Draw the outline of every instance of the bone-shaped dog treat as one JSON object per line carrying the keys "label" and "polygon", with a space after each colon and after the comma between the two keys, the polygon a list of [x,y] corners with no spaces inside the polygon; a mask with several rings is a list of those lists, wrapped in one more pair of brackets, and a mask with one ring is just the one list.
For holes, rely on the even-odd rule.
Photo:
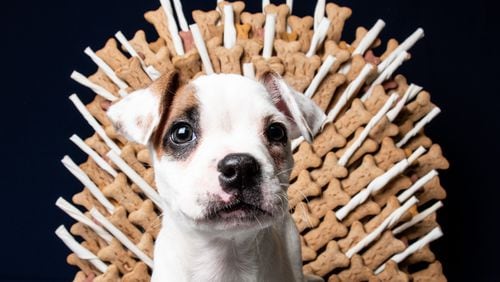
{"label": "bone-shaped dog treat", "polygon": [[383,263],[389,258],[393,255],[402,251],[407,247],[403,242],[399,240],[394,237],[391,231],[387,231],[383,233],[382,237],[365,252],[363,253],[362,257],[365,265],[371,269],[374,269]]}
{"label": "bone-shaped dog treat", "polygon": [[116,70],[116,74],[117,74],[119,78],[123,80],[135,90],[144,88],[148,86],[152,82],[148,75],[144,71],[142,67],[139,58],[133,57],[127,61],[119,68]]}
{"label": "bone-shaped dog treat", "polygon": [[315,138],[312,144],[313,149],[317,156],[322,157],[328,153],[335,148],[340,148],[345,146],[346,142],[345,138],[339,134],[337,132],[335,125],[329,122],[325,127],[321,133]]}
{"label": "bone-shaped dog treat", "polygon": [[426,246],[421,249],[420,249],[411,255],[407,258],[404,260],[403,264],[413,265],[421,262],[425,262],[430,263],[434,262],[436,258],[434,254],[431,250],[428,244]]}
{"label": "bone-shaped dog treat", "polygon": [[364,265],[362,257],[358,255],[354,255],[351,259],[350,266],[349,268],[343,271],[338,274],[338,278],[342,281],[366,281],[373,282],[378,281],[377,277],[374,275],[372,270]]}
{"label": "bone-shaped dog treat", "polygon": [[137,244],[140,241],[142,234],[138,228],[136,227],[128,220],[127,215],[125,208],[121,207],[117,207],[114,213],[108,218],[111,223],[130,238],[133,242]]}
{"label": "bone-shaped dog treat", "polygon": [[297,152],[293,156],[294,162],[295,164],[292,171],[290,176],[290,180],[294,179],[298,176],[300,172],[309,168],[316,168],[320,166],[322,162],[321,158],[314,153],[310,144],[306,142],[301,143]]}
{"label": "bone-shaped dog treat", "polygon": [[136,262],[116,239],[113,239],[110,245],[101,249],[97,255],[101,260],[110,262],[111,263],[118,268],[119,271],[123,274],[127,273],[133,270],[134,266],[135,266]]}
{"label": "bone-shaped dog treat", "polygon": [[327,245],[326,250],[317,257],[313,262],[306,264],[303,268],[304,273],[313,274],[320,276],[323,276],[338,268],[348,267],[350,261],[339,249],[338,244],[334,241],[330,241]]}
{"label": "bone-shaped dog treat", "polygon": [[164,47],[166,47],[168,50],[165,40],[162,38],[160,37],[156,39],[158,40],[148,43],[148,47],[154,52],[157,53]]}
{"label": "bone-shaped dog treat", "polygon": [[417,166],[415,169],[415,173],[419,178],[423,176],[429,172],[434,169],[449,169],[449,163],[446,158],[443,157],[441,147],[437,144],[433,144],[430,148],[428,152],[417,160]]}
{"label": "bone-shaped dog treat", "polygon": [[120,277],[120,273],[118,267],[114,265],[110,265],[112,266],[109,266],[106,272],[94,278],[93,282],[119,282],[121,281]]}
{"label": "bone-shaped dog treat", "polygon": [[176,69],[179,73],[179,80],[181,85],[187,84],[192,78],[202,70],[199,54],[196,49],[194,49],[182,56],[176,56],[172,58],[172,62]]}
{"label": "bone-shaped dog treat", "polygon": [[300,52],[305,53],[309,50],[311,43],[313,35],[313,31],[311,28],[313,27],[314,21],[313,17],[309,16],[302,18],[293,15],[288,18],[288,23],[291,27],[292,31],[298,35],[298,40],[301,44]]}
{"label": "bone-shaped dog treat", "polygon": [[391,123],[387,117],[388,116],[384,116],[379,123],[376,124],[374,128],[370,131],[369,136],[371,139],[378,143],[380,143],[384,138],[397,136],[399,132],[399,128],[395,124]]}
{"label": "bone-shaped dog treat", "polygon": [[301,47],[300,42],[296,41],[292,41],[288,42],[284,40],[280,39],[276,39],[274,42],[274,47],[276,51],[277,57],[283,60],[284,60],[289,56],[297,52],[299,52]]}
{"label": "bone-shaped dog treat", "polygon": [[218,47],[215,49],[215,53],[217,56],[220,63],[222,73],[229,73],[240,74],[242,73],[240,60],[243,54],[243,47],[239,45],[235,45],[233,48],[229,49],[222,47]]}
{"label": "bone-shaped dog treat", "polygon": [[285,73],[284,78],[290,86],[292,86],[296,91],[303,92],[308,87],[314,77],[316,70],[321,66],[321,61],[320,57],[316,55],[308,58],[305,54],[298,52],[295,53],[290,55],[284,60],[285,69]]}
{"label": "bone-shaped dog treat", "polygon": [[72,252],[71,254],[67,256],[66,261],[69,265],[71,265],[75,266],[81,270],[84,273],[85,277],[88,276],[92,276],[98,273],[98,271],[87,261],[81,259],[76,255]]}
{"label": "bone-shaped dog treat", "polygon": [[353,196],[366,186],[374,179],[378,176],[384,173],[385,171],[377,167],[375,163],[374,157],[370,155],[366,155],[363,160],[360,166],[350,173],[350,174],[347,178],[342,180],[341,182],[343,190],[350,196]]}
{"label": "bone-shaped dog treat", "polygon": [[97,134],[95,134],[90,137],[86,139],[85,140],[84,142],[95,151],[105,159],[107,159],[106,157],[107,151],[108,153],[110,149],[109,148],[100,138]]}
{"label": "bone-shaped dog treat", "polygon": [[439,225],[436,221],[436,213],[433,213],[420,222],[410,228],[403,233],[405,238],[409,241],[412,241],[421,237],[427,234],[433,229]]}
{"label": "bone-shaped dog treat", "polygon": [[105,127],[111,125],[111,123],[106,115],[106,111],[103,108],[103,106],[106,101],[104,98],[99,95],[96,95],[94,99],[91,103],[87,104],[86,107],[88,110],[92,115],[94,117]]}
{"label": "bone-shaped dog treat", "polygon": [[[350,158],[348,162],[347,161],[347,166],[349,166],[368,153],[372,153],[378,150],[378,143],[370,138],[366,138],[366,139]],[[351,139],[343,149],[337,151],[336,154],[338,158],[341,158],[342,156],[352,145],[359,137],[361,135],[364,128],[361,127],[356,130],[353,139]]]}
{"label": "bone-shaped dog treat", "polygon": [[333,211],[328,211],[322,221],[318,227],[308,232],[304,235],[304,239],[307,245],[316,251],[327,244],[330,241],[335,238],[344,237],[347,233],[347,228],[338,221]]}
{"label": "bone-shaped dog treat", "polygon": [[317,196],[321,194],[321,187],[313,181],[311,179],[308,170],[302,170],[299,175],[297,179],[294,183],[289,186],[287,193],[288,194],[289,206],[290,209],[294,208],[296,204],[305,199],[312,196]]}
{"label": "bone-shaped dog treat", "polygon": [[404,147],[405,152],[408,156],[409,155],[419,147],[430,148],[432,144],[432,140],[424,134],[422,133],[414,137],[410,139],[410,140]]}
{"label": "bone-shaped dog treat", "polygon": [[113,182],[113,177],[105,171],[100,167],[97,164],[93,159],[89,157],[86,162],[83,163],[79,166],[98,187],[103,187]]}
{"label": "bone-shaped dog treat", "polygon": [[312,99],[324,112],[326,112],[337,89],[341,85],[346,81],[345,75],[335,73],[333,74],[329,74],[325,77],[316,91]]}
{"label": "bone-shaped dog treat", "polygon": [[395,76],[394,80],[397,84],[398,86],[396,90],[402,97],[404,94],[407,90],[409,86],[407,80],[403,75],[399,74]]}
{"label": "bone-shaped dog treat", "polygon": [[130,213],[128,218],[130,222],[134,224],[142,227],[144,231],[150,234],[155,238],[157,237],[159,230],[161,226],[161,222],[160,218],[156,213],[154,209],[154,205],[152,201],[148,199],[143,202],[139,209],[135,211]]}
{"label": "bone-shaped dog treat", "polygon": [[154,252],[154,237],[149,233],[147,232],[142,235],[141,239],[137,245],[138,248],[145,253],[148,257],[153,258]]}
{"label": "bone-shaped dog treat", "polygon": [[73,280],[73,282],[85,282],[92,281],[94,280],[96,275],[94,274],[87,275],[82,271],[78,271]]}
{"label": "bone-shaped dog treat", "polygon": [[235,27],[236,27],[237,35],[237,39],[243,39],[245,40],[250,38],[249,34],[252,28],[250,24],[236,24]]}
{"label": "bone-shaped dog treat", "polygon": [[382,85],[378,85],[373,88],[372,93],[368,99],[364,102],[364,105],[367,111],[374,115],[375,114],[376,114],[389,98],[389,97],[386,93],[384,88]]}
{"label": "bone-shaped dog treat", "polygon": [[351,60],[351,66],[346,76],[348,83],[349,83],[356,79],[363,69],[367,63],[362,55],[354,55]]}
{"label": "bone-shaped dog treat", "polygon": [[163,73],[173,70],[173,66],[171,62],[169,49],[165,45],[164,40],[160,38],[157,42],[161,42],[163,45],[154,46],[156,45],[147,43],[144,31],[139,30],[134,37],[130,42],[133,48],[144,61],[146,65],[153,66],[158,72]]}
{"label": "bone-shaped dog treat", "polygon": [[382,223],[387,217],[391,215],[393,211],[400,207],[399,201],[398,200],[395,196],[391,196],[388,200],[385,206],[379,214],[372,218],[369,222],[365,224],[364,229],[367,233],[370,233]]}
{"label": "bone-shaped dog treat", "polygon": [[394,52],[399,45],[398,41],[395,39],[389,39],[386,45],[386,49],[382,55],[380,57],[381,60],[383,61],[388,58],[390,54]]}
{"label": "bone-shaped dog treat", "polygon": [[328,31],[327,38],[336,42],[339,42],[341,37],[345,22],[352,14],[352,9],[345,7],[341,7],[333,3],[328,3],[326,6],[326,13],[328,18],[331,22],[331,25]]}
{"label": "bone-shaped dog treat", "polygon": [[95,208],[100,212],[104,214],[108,214],[107,210],[104,207],[99,201],[94,198],[92,194],[88,189],[89,188],[84,188],[82,191],[76,194],[72,197],[72,201],[76,204],[85,207],[85,209],[90,210],[93,208]]}
{"label": "bone-shaped dog treat", "polygon": [[442,266],[440,262],[436,261],[428,266],[426,269],[411,274],[412,280],[412,281],[417,282],[433,281],[434,282],[446,282],[447,280],[442,271]]}
{"label": "bone-shaped dog treat", "polygon": [[150,166],[152,165],[151,161],[151,157],[148,149],[144,149],[137,152],[137,159],[142,163],[145,165]]}
{"label": "bone-shaped dog treat", "polygon": [[262,13],[254,13],[254,14],[247,12],[243,12],[241,15],[241,22],[244,24],[249,24],[251,27],[250,38],[255,39],[261,40],[264,39],[260,37],[262,32],[263,27],[266,19],[265,15]]}
{"label": "bone-shaped dog treat", "polygon": [[143,165],[136,157],[136,155],[135,150],[131,144],[128,144],[122,148],[122,151],[120,155],[123,160],[135,171],[139,174],[142,175],[144,174],[146,169]]}
{"label": "bone-shaped dog treat", "polygon": [[144,14],[145,19],[154,26],[158,34],[165,42],[170,54],[177,54],[176,50],[174,46],[171,34],[167,25],[168,21],[163,7],[159,7],[158,9],[153,11],[149,11]]}
{"label": "bone-shaped dog treat", "polygon": [[391,166],[400,161],[406,157],[404,150],[401,149],[395,146],[393,139],[388,137],[382,139],[379,150],[374,156],[375,162],[377,166],[385,171],[387,171]]}
{"label": "bone-shaped dog treat", "polygon": [[352,133],[354,133],[357,129],[366,124],[370,121],[373,116],[366,110],[362,102],[358,99],[354,99],[350,109],[335,122],[335,126],[339,134],[346,138],[350,137]]}
{"label": "bone-shaped dog treat", "polygon": [[216,54],[216,49],[221,46],[222,42],[222,37],[217,36],[212,38],[206,42],[208,54],[209,54],[210,60],[215,73],[219,73],[221,72],[221,68],[219,60]]}
{"label": "bone-shaped dog treat", "polygon": [[154,178],[154,171],[152,167],[146,169],[146,171],[142,177],[150,186],[156,190],[156,184]]}
{"label": "bone-shaped dog treat", "polygon": [[148,270],[148,266],[142,262],[138,262],[132,271],[124,275],[121,281],[122,282],[149,282],[151,278],[150,277]]}
{"label": "bone-shaped dog treat", "polygon": [[215,10],[210,11],[206,12],[199,10],[194,10],[192,14],[193,19],[199,27],[202,34],[204,41],[208,41],[212,38],[216,37],[220,37],[222,35],[223,27],[221,26],[216,26],[222,14]]}
{"label": "bone-shaped dog treat", "polygon": [[127,184],[127,177],[123,173],[119,173],[116,177],[112,183],[104,187],[103,194],[107,197],[115,200],[129,212],[132,212],[138,209],[141,205],[143,201],[136,193],[132,191],[131,187]]}
{"label": "bone-shaped dog treat", "polygon": [[322,194],[319,198],[315,198],[309,201],[308,205],[311,212],[314,216],[318,218],[322,218],[327,212],[334,209],[339,206],[347,204],[350,198],[342,189],[339,180],[332,178],[326,190]]}
{"label": "bone-shaped dog treat", "polygon": [[313,228],[319,225],[319,218],[315,216],[311,213],[307,204],[303,202],[299,202],[295,207],[292,216],[299,232],[301,232],[307,228]]}
{"label": "bone-shaped dog treat", "polygon": [[117,132],[114,126],[110,125],[104,128],[106,136],[108,137],[120,147],[128,143],[128,140]]}
{"label": "bone-shaped dog treat", "polygon": [[409,278],[407,274],[399,270],[397,263],[391,260],[389,260],[386,264],[384,271],[377,275],[377,278],[382,282],[409,282]]}
{"label": "bone-shaped dog treat", "polygon": [[254,64],[255,70],[255,75],[256,77],[260,77],[265,73],[271,71],[281,75],[285,72],[285,68],[280,58],[276,57],[272,57],[266,60],[261,56],[254,56],[252,59],[252,63]]}
{"label": "bone-shaped dog treat", "polygon": [[336,42],[331,40],[327,40],[324,45],[324,49],[325,49],[323,57],[323,61],[330,55],[334,56],[337,60],[332,67],[332,71],[337,71],[341,65],[350,59],[351,55],[349,51],[341,48],[339,46]]}
{"label": "bone-shaped dog treat", "polygon": [[80,222],[76,222],[78,223],[73,224],[70,230],[71,234],[78,236],[79,236],[84,239],[85,247],[93,253],[98,253],[99,249],[106,245],[106,242],[102,239],[91,229],[82,223]]}
{"label": "bone-shaped dog treat", "polygon": [[251,39],[241,40],[241,39],[237,41],[237,44],[243,47],[244,52],[242,57],[240,61],[242,64],[246,63],[250,63],[254,57],[259,56],[263,47],[262,43],[259,41]]}
{"label": "bone-shaped dog treat", "polygon": [[270,4],[265,7],[265,13],[268,14],[275,14],[277,15],[276,20],[275,31],[279,38],[284,33],[286,33],[287,23],[287,18],[289,14],[289,8],[286,4],[282,4],[278,6],[276,5]]}
{"label": "bone-shaped dog treat", "polygon": [[305,241],[303,237],[304,236],[300,236],[302,259],[302,261],[310,261],[314,260],[317,256],[317,253],[313,249],[306,245]]}
{"label": "bone-shaped dog treat", "polygon": [[402,119],[405,121],[397,126],[399,126],[399,137],[402,138],[414,127],[414,123],[411,120],[407,119]]}
{"label": "bone-shaped dog treat", "polygon": [[415,122],[419,120],[432,110],[432,109],[436,107],[431,101],[431,98],[429,93],[425,91],[421,91],[417,96],[415,100],[407,105],[405,111],[406,112],[408,113],[407,118],[412,121]]}
{"label": "bone-shaped dog treat", "polygon": [[[242,1],[230,2],[226,1],[222,1],[218,3],[218,9],[223,12],[225,4],[226,5],[231,5],[233,9],[234,15],[234,23],[240,23],[240,21],[241,15],[245,8],[245,3]],[[224,13],[221,13],[222,18],[221,21],[224,22]]]}
{"label": "bone-shaped dog treat", "polygon": [[358,221],[368,216],[371,216],[379,214],[381,210],[379,205],[374,202],[370,200],[369,200],[359,206],[346,217],[342,222],[342,224],[346,226],[350,226],[353,222]]}
{"label": "bone-shaped dog treat", "polygon": [[113,83],[101,69],[98,69],[95,73],[88,77],[89,80],[94,83],[102,87],[109,92],[116,96],[118,95],[119,88]]}
{"label": "bone-shaped dog treat", "polygon": [[346,168],[338,165],[338,160],[333,152],[329,152],[326,156],[321,167],[312,171],[311,171],[310,175],[313,180],[321,187],[325,186],[327,184],[334,178],[339,178],[337,179],[343,178],[347,176],[348,172]]}
{"label": "bone-shaped dog treat", "polygon": [[399,191],[409,188],[412,184],[412,182],[410,178],[406,176],[402,175],[400,175],[394,179],[386,185],[383,190],[376,194],[373,198],[375,202],[381,206],[383,206],[386,204],[390,197],[399,193]]}
{"label": "bone-shaped dog treat", "polygon": [[363,224],[359,221],[355,221],[351,224],[348,235],[344,238],[338,241],[339,246],[342,252],[345,253],[352,247],[361,241],[367,234],[364,230]]}
{"label": "bone-shaped dog treat", "polygon": [[134,36],[130,41],[129,39],[129,43],[136,52],[144,61],[147,65],[152,65],[153,63],[152,62],[156,60],[156,56],[155,52],[151,49],[149,44],[146,38],[145,32],[142,30],[138,30],[134,35]]}
{"label": "bone-shaped dog treat", "polygon": [[98,51],[96,51],[96,55],[99,57],[108,65],[115,71],[124,65],[127,64],[128,59],[127,58],[118,48],[116,40],[114,38],[110,38],[106,43],[104,47]]}
{"label": "bone-shaped dog treat", "polygon": [[422,191],[416,196],[419,200],[418,206],[423,205],[432,200],[441,200],[445,199],[447,194],[445,189],[440,185],[440,181],[438,176],[435,176],[428,182],[424,185]]}

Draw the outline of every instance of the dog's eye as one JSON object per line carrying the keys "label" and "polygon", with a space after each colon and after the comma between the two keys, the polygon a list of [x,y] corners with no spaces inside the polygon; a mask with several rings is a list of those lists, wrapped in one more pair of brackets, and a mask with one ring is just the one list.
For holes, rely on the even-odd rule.
{"label": "dog's eye", "polygon": [[283,143],[287,141],[287,134],[286,129],[283,124],[277,123],[273,123],[268,126],[268,127],[266,131],[266,135],[269,141],[274,142],[279,142]]}
{"label": "dog's eye", "polygon": [[180,145],[193,141],[196,137],[191,126],[189,124],[185,123],[179,123],[172,128],[170,136],[172,142],[176,144]]}

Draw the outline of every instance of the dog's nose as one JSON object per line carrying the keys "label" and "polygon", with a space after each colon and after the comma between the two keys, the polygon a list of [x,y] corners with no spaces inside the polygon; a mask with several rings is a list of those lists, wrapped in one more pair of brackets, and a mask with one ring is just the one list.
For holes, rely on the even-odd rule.
{"label": "dog's nose", "polygon": [[257,182],[260,172],[260,167],[256,159],[252,155],[241,153],[239,154],[230,154],[224,157],[218,164],[217,168],[220,173],[219,178],[219,182],[224,190],[236,190],[254,186]]}

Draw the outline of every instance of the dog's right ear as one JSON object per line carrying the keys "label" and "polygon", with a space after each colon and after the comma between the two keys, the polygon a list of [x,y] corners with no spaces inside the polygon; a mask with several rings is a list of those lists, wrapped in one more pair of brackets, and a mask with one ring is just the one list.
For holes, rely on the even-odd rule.
{"label": "dog's right ear", "polygon": [[135,91],[120,100],[108,109],[107,114],[117,132],[129,140],[144,145],[148,143],[153,133],[157,128],[160,122],[162,115],[165,114],[179,85],[178,75],[176,71],[172,71],[164,74],[155,81],[147,88]]}

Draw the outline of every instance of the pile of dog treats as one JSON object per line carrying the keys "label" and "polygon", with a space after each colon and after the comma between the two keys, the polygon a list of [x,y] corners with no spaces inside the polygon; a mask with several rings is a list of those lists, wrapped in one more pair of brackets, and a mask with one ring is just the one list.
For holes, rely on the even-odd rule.
{"label": "pile of dog treats", "polygon": [[381,19],[369,29],[358,27],[354,42],[342,41],[343,25],[351,15],[351,9],[318,0],[314,15],[301,18],[293,15],[293,1],[278,6],[264,2],[262,12],[245,12],[245,3],[219,1],[212,11],[193,11],[194,25],[188,25],[179,0],[162,0],[159,9],[145,13],[146,20],[154,26],[159,36],[151,41],[141,29],[129,40],[120,31],[95,53],[90,47],[84,51],[98,67],[98,71],[88,77],[75,71],[70,77],[96,94],[92,103],[84,105],[75,93],[69,97],[76,108],[95,131],[94,135],[84,140],[75,134],[69,139],[89,156],[87,161],[77,166],[67,155],[61,162],[86,187],[72,198],[72,203],[60,198],[55,204],[77,221],[68,231],[63,225],[55,232],[71,250],[66,262],[79,268],[74,281],[149,281],[155,239],[161,226],[161,200],[156,191],[149,153],[145,147],[128,142],[115,132],[105,113],[111,102],[148,85],[166,71],[177,69],[183,84],[201,74],[234,73],[254,78],[269,70],[279,73],[295,89],[314,100],[327,114],[327,120],[312,144],[299,139],[293,141],[295,166],[291,174],[289,193],[290,209],[301,235],[304,272],[321,276],[328,281],[446,281],[441,265],[428,245],[443,235],[435,216],[447,194],[440,184],[437,170],[447,169],[449,165],[438,145],[425,135],[424,128],[441,110],[431,102],[430,94],[397,73],[397,68],[410,58],[408,51],[424,34],[420,28],[402,42],[392,39],[387,42],[384,53],[378,54],[371,50],[383,44],[378,37],[385,24]]}

